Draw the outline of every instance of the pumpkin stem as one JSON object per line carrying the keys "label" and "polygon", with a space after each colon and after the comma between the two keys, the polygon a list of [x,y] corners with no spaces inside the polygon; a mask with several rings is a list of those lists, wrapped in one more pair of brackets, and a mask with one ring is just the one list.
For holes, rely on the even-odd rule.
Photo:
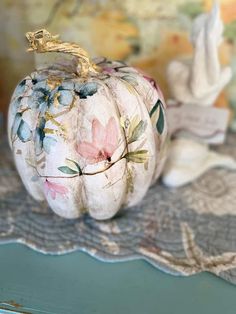
{"label": "pumpkin stem", "polygon": [[51,33],[44,29],[33,32],[27,32],[26,37],[29,42],[29,47],[28,51],[36,51],[37,53],[54,52],[67,53],[72,55],[76,57],[78,61],[78,69],[77,73],[82,77],[87,77],[90,71],[95,74],[99,72],[100,68],[90,60],[88,53],[76,44],[74,43],[70,43],[64,42],[58,39],[59,35],[53,36]]}

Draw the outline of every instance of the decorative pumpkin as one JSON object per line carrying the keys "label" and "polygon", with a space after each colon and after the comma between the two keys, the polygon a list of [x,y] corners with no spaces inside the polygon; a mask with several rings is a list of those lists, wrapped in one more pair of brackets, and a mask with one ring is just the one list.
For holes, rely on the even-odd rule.
{"label": "decorative pumpkin", "polygon": [[75,218],[86,212],[96,219],[108,219],[115,215],[121,207],[126,207],[134,205],[142,199],[149,187],[157,178],[161,172],[166,153],[166,139],[167,131],[163,96],[154,81],[123,62],[114,62],[101,58],[92,63],[86,52],[75,44],[62,42],[45,30],[41,30],[34,33],[27,33],[26,36],[30,44],[30,50],[40,53],[47,52],[62,52],[76,56],[69,64],[55,64],[50,67],[36,71],[21,81],[16,88],[12,97],[9,110],[9,141],[14,155],[15,163],[24,184],[29,193],[38,201],[46,200],[54,212],[65,218]]}

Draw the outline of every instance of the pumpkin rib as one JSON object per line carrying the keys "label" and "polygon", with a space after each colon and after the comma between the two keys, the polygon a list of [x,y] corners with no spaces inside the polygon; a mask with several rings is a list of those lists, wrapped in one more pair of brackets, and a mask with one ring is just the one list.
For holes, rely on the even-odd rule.
{"label": "pumpkin rib", "polygon": [[[129,196],[130,198],[129,188],[130,180],[133,182],[132,171],[133,168],[132,165],[130,167],[128,160],[126,162],[126,170],[128,174],[130,179],[129,181],[128,177],[127,175],[126,186],[126,192],[127,190],[126,196],[124,202],[123,206],[124,205],[128,204]],[[125,134],[127,148],[127,152],[129,152],[129,146],[126,135]],[[113,77],[116,79],[125,85],[123,80],[122,80],[118,77]],[[133,86],[128,82],[126,83],[130,84],[131,88],[133,88]],[[137,95],[136,94],[136,99],[138,99]],[[133,183],[132,182],[132,185],[133,187]]]}
{"label": "pumpkin rib", "polygon": [[[30,120],[31,140],[23,142],[18,139],[13,142],[11,140],[11,133],[12,131],[10,126],[14,123],[10,121],[10,117],[8,117],[9,137],[13,147],[12,148],[16,165],[18,170],[21,174],[21,179],[24,184],[32,197],[39,201],[41,201],[44,199],[42,189],[39,182],[37,180],[32,181],[32,177],[33,178],[37,177],[37,173],[35,169],[29,165],[29,161],[32,161],[33,164],[35,164],[35,158],[33,158],[34,154],[31,153],[35,150],[34,149],[33,130],[31,130],[32,126],[34,126],[38,115],[29,114],[29,107],[27,103],[27,107],[22,110],[16,109],[16,113],[21,113],[22,122],[26,119],[25,115],[28,115],[27,120]],[[22,97],[21,101],[29,96],[24,96],[26,93],[25,89],[23,93],[20,97]],[[21,81],[30,81],[30,77],[28,76]],[[13,101],[10,105],[9,112],[11,112],[12,108]],[[21,151],[21,154],[17,154],[16,151]],[[25,171],[21,171],[21,168],[25,168]],[[28,87],[27,91],[33,87]],[[17,85],[16,89],[19,87]],[[14,93],[13,96],[14,99]],[[30,181],[29,179],[30,176]]]}
{"label": "pumpkin rib", "polygon": [[[89,210],[85,204],[89,197],[86,188],[86,183],[85,183],[87,175],[88,176],[94,176],[105,173],[108,170],[112,167],[118,162],[122,159],[118,159],[112,163],[106,168],[105,169],[101,169],[97,171],[90,173],[83,172],[80,177],[83,181],[84,185],[83,183],[82,187],[85,194],[85,201],[84,198],[82,198],[83,206],[84,209],[87,209],[88,212]],[[100,218],[95,218],[98,219]]]}
{"label": "pumpkin rib", "polygon": [[[74,197],[75,201],[77,199],[83,204],[81,205],[80,206],[79,202],[75,203],[76,210],[78,214],[77,218],[78,217],[82,216],[80,215],[88,211],[86,204],[86,199],[87,201],[88,195],[86,189],[86,187],[84,177],[83,175],[80,176],[75,178],[76,182],[78,180],[82,181],[79,187],[78,186],[75,193],[74,191]],[[84,100],[81,100],[76,94],[75,96],[76,100],[75,101],[77,108],[78,111],[80,107],[80,103]],[[79,130],[79,115],[77,115],[77,128],[75,129]],[[81,191],[81,195],[79,199],[78,199],[76,194],[80,191],[79,190]]]}
{"label": "pumpkin rib", "polygon": [[[127,150],[127,154],[129,151],[128,141],[126,135],[126,134],[123,128],[122,129],[121,127],[124,138],[125,144],[125,149]],[[116,108],[119,115],[119,121],[121,117],[121,114],[119,106],[116,100],[116,97],[114,97],[113,103]],[[106,89],[109,93],[112,100],[114,96],[111,91],[112,90],[108,84],[109,83],[104,83],[105,87],[106,85]],[[128,173],[129,169],[128,160],[126,160],[125,167],[125,171],[123,175],[124,177],[125,173]],[[126,204],[127,198],[128,197],[127,194],[128,194],[127,191],[125,196],[124,194],[122,205],[122,207]],[[126,185],[126,192],[128,189],[128,185],[127,174],[125,179]]]}
{"label": "pumpkin rib", "polygon": [[84,176],[85,184],[88,187],[89,193],[92,193],[93,197],[88,199],[88,207],[90,216],[94,218],[99,220],[103,220],[108,219],[114,216],[119,210],[122,204],[123,195],[125,190],[124,186],[121,180],[115,182],[115,187],[113,184],[114,182],[109,181],[110,178],[114,178],[114,174],[120,173],[120,169],[123,172],[124,163],[127,162],[122,159],[113,166],[115,167],[110,168],[106,171],[101,174],[88,177],[89,176]]}
{"label": "pumpkin rib", "polygon": [[[156,171],[159,167],[158,166],[158,158],[157,153],[159,150],[159,148],[157,144],[157,141],[159,141],[159,136],[156,134],[154,134],[155,141],[154,139],[155,147],[155,170],[153,173],[152,179],[152,183],[154,183],[156,180],[157,174],[156,176]],[[134,90],[136,94],[136,98],[138,99],[140,106],[141,104],[140,100],[139,102],[139,96],[142,100],[143,105],[144,104],[148,114],[149,114],[149,109],[145,100],[145,95],[142,93],[140,94],[136,87],[131,84],[132,83],[127,82],[133,89]],[[154,90],[153,87],[150,82],[147,81],[144,77],[140,77],[140,73],[136,72],[138,73],[131,73],[137,76],[135,77],[139,80],[138,81],[142,79],[145,83],[146,84],[150,85],[151,90],[155,91]],[[156,90],[156,93],[159,100],[160,98],[158,92]],[[119,78],[120,81],[124,81],[122,80]]]}
{"label": "pumpkin rib", "polygon": [[[86,182],[88,178],[86,177],[95,177],[95,173],[83,173],[85,174],[80,176],[80,180],[83,180],[84,183],[82,183],[84,193],[83,194],[83,206],[81,206],[80,207],[79,211],[81,212],[81,207],[82,207],[82,209],[87,208],[89,211],[89,205],[87,205],[87,201],[89,198],[89,196],[87,190],[87,184]],[[76,129],[79,130],[81,127],[80,123],[80,119],[78,119],[77,125]],[[83,100],[83,104],[84,108],[88,108],[88,104],[86,104],[86,100]],[[86,117],[86,111],[82,112],[81,113],[81,118]],[[82,106],[77,103],[76,109],[77,107],[78,109]],[[105,170],[101,170],[100,172],[106,172]],[[77,174],[74,176],[78,176]],[[99,219],[98,216],[97,219]],[[119,209],[118,207],[117,210]],[[64,179],[64,176],[63,177]],[[82,177],[84,178],[81,178]],[[112,206],[111,207],[112,209]],[[92,215],[93,217],[93,214]]]}
{"label": "pumpkin rib", "polygon": [[[96,81],[99,85],[103,87],[106,92],[107,95],[109,95],[109,99],[110,98],[114,108],[119,117],[119,121],[120,120],[121,114],[118,106],[116,100],[115,102],[115,97],[113,97],[111,90],[107,82],[103,82],[102,80],[96,79],[93,78],[92,81]],[[125,145],[124,149],[121,155],[121,158],[119,158],[111,164],[106,169],[101,171],[101,172],[105,172],[104,173],[121,161],[125,157],[122,157],[125,151],[127,150],[128,153],[128,145],[126,136],[124,131],[123,128],[120,127],[121,132],[123,134],[123,138],[122,141],[124,141]],[[125,168],[122,177],[123,180],[123,176],[126,175],[127,167],[127,160],[125,160]],[[121,198],[122,200],[121,205],[122,207],[124,202],[123,200],[125,196],[125,190],[124,188],[124,192]],[[114,215],[118,210],[115,210],[115,213],[112,214]],[[127,181],[125,178],[125,182]],[[120,122],[119,125],[120,126]]]}
{"label": "pumpkin rib", "polygon": [[[148,188],[149,186],[150,185],[145,183],[146,187],[146,189],[144,189],[142,194],[139,195],[141,196],[137,196],[137,194],[136,193],[136,198],[138,197],[138,199],[136,202],[134,199],[134,194],[132,193],[127,193],[125,199],[124,204],[131,206],[136,204]],[[120,78],[116,76],[112,76],[112,78],[116,80],[120,85],[121,83],[122,88],[126,88],[124,89],[129,92],[129,89],[127,89],[127,84],[123,82]],[[140,101],[139,95],[135,94],[136,100],[138,102],[136,102],[139,106],[137,107],[141,109],[140,113],[142,112],[141,116],[142,115],[147,111],[143,111],[144,108],[142,107],[144,106]],[[130,166],[128,161],[127,164],[127,173],[130,173],[130,170],[132,173],[132,169],[136,167],[136,166],[135,162],[134,164]],[[116,98],[120,95],[113,89],[112,88],[112,86],[109,86],[114,92],[115,93],[115,97],[113,98]],[[147,120],[150,121],[148,113],[146,113],[147,115]],[[133,144],[128,144],[128,150],[130,150],[129,147]],[[128,185],[128,179],[127,181],[127,187]],[[152,132],[151,132],[152,134],[154,133]],[[146,130],[145,133],[146,135]],[[136,186],[138,187],[137,184]],[[118,102],[117,103],[118,105]]]}
{"label": "pumpkin rib", "polygon": [[[51,184],[51,188],[46,185],[46,189],[44,189],[45,198],[54,212],[63,217],[68,219],[72,219],[80,217],[85,208],[84,204],[84,200],[83,196],[81,192],[83,189],[83,177],[76,175],[68,177],[64,176],[52,175],[50,176],[46,173],[40,176],[47,179],[44,182],[44,188],[47,181]],[[58,115],[63,121],[59,120],[58,124],[65,122],[69,123],[75,116],[77,119],[76,124],[78,127],[78,117],[74,113],[79,106],[79,97],[74,96],[73,100],[74,106],[70,106],[70,110],[65,111],[63,115]],[[63,141],[60,136],[55,147],[54,155],[46,154],[45,153],[46,159],[45,163],[48,165],[53,164],[54,160],[54,156],[61,155],[61,149],[67,152],[66,147],[67,143],[63,143]],[[73,142],[71,142],[70,155],[75,155],[75,151],[73,149]],[[56,192],[53,191],[55,185]],[[54,202],[57,198],[58,196],[58,201]],[[71,122],[70,125],[74,125]],[[66,192],[63,194],[63,190]],[[65,158],[67,158],[66,153]]]}
{"label": "pumpkin rib", "polygon": [[[121,115],[119,107],[116,101],[113,100],[113,96],[114,96],[110,90],[111,90],[110,86],[106,83],[100,83],[102,82],[101,80],[97,80],[97,82],[107,90],[105,91],[108,91],[110,98],[111,96],[112,102],[113,104],[116,109],[118,114],[119,114],[119,119],[121,116]],[[123,129],[124,128],[121,128],[124,136],[124,139],[126,143],[126,145],[125,145],[128,150],[128,145],[126,135]],[[113,77],[114,79],[114,76]]]}
{"label": "pumpkin rib", "polygon": [[[31,144],[32,150],[35,152],[35,140],[34,142],[35,134],[35,129],[33,129],[32,132],[32,138],[30,142]],[[37,184],[39,190],[40,190],[42,197],[43,195],[43,200],[45,200],[45,197],[42,186],[41,186],[39,181],[35,183]],[[38,119],[37,115],[32,115],[32,120],[34,116],[34,120],[32,124],[33,125],[35,126],[36,124],[37,119]],[[37,167],[39,160],[38,162],[36,154],[34,154],[34,156],[33,161],[36,166]],[[38,175],[36,168],[34,171],[35,175]],[[37,199],[34,195],[33,196]]]}
{"label": "pumpkin rib", "polygon": [[[129,152],[128,145],[127,137],[126,136],[125,132],[123,128],[120,129],[122,129],[123,137],[124,135],[125,149],[127,150],[127,154]],[[110,95],[111,99],[113,99],[113,96],[111,91],[109,90],[111,90],[108,84],[107,83],[103,83],[105,84],[101,84],[103,85]],[[113,104],[116,109],[119,116],[119,121],[121,117],[121,113],[118,105],[116,101],[112,101]],[[120,127],[120,122],[119,125]]]}
{"label": "pumpkin rib", "polygon": [[[86,204],[86,200],[88,197],[85,184],[84,179],[83,175],[82,177],[81,175],[82,185],[82,193],[81,197],[82,207],[81,209],[78,205],[77,208],[77,210],[79,214],[84,211],[88,211]],[[77,131],[79,128],[79,115],[77,115]],[[80,100],[78,96],[77,95],[77,100],[80,104]],[[79,104],[78,103],[78,106],[79,107]],[[79,110],[79,108],[78,107],[78,110]]]}
{"label": "pumpkin rib", "polygon": [[[155,162],[156,160],[155,168],[152,179],[152,184],[154,184],[160,174],[160,172],[164,164],[165,160],[165,158],[158,158],[157,152],[162,150],[161,147],[165,141],[167,134],[164,134],[164,139],[162,142],[162,137],[158,136],[158,133],[154,133],[156,150],[155,149],[156,155]],[[154,100],[154,104],[159,98],[163,104],[164,102],[164,100],[161,94],[160,96],[157,89],[153,89],[153,87],[152,85],[147,79],[143,78],[145,84],[150,85],[150,89],[154,91],[156,91],[156,95],[158,99],[155,102]],[[143,103],[145,104],[148,114],[151,107],[149,109],[145,100],[145,97],[142,93],[143,99]],[[136,76],[139,81],[140,79],[140,74],[138,73],[134,73]],[[164,119],[166,122],[166,117],[164,112]],[[136,89],[135,87],[134,87],[138,94],[139,95],[140,95]],[[165,150],[167,148],[164,148],[164,152]],[[167,154],[162,154],[165,155]]]}

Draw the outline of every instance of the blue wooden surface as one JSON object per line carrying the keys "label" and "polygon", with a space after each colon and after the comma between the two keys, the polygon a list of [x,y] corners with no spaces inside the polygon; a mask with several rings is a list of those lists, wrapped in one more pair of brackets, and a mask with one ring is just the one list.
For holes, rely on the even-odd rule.
{"label": "blue wooden surface", "polygon": [[35,252],[19,244],[0,245],[0,301],[3,302],[2,307],[6,307],[4,303],[9,303],[13,301],[24,306],[17,308],[18,312],[36,313],[79,314],[127,314],[175,314],[201,314],[232,314],[236,314],[236,287],[210,274],[201,274],[190,277],[175,277],[162,273],[144,261],[134,261],[119,263],[104,263],[96,260],[84,253],[77,252],[61,256],[46,256]]}

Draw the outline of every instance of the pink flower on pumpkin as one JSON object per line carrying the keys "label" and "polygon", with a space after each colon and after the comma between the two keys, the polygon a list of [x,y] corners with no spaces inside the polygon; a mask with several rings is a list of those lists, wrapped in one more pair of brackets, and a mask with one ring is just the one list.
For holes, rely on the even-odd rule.
{"label": "pink flower on pumpkin", "polygon": [[46,179],[46,181],[44,183],[44,188],[46,192],[47,196],[49,193],[53,200],[57,199],[56,198],[57,193],[58,194],[60,195],[64,198],[68,192],[68,189],[65,187],[59,184],[51,182]]}
{"label": "pink flower on pumpkin", "polygon": [[91,164],[100,162],[104,160],[111,161],[111,158],[115,151],[117,147],[118,143],[118,131],[117,124],[113,116],[104,127],[98,119],[93,119],[92,124],[92,142],[85,141],[78,144],[76,149],[79,154],[83,157]]}
{"label": "pink flower on pumpkin", "polygon": [[116,71],[114,68],[110,67],[106,66],[108,67],[103,67],[103,71],[110,74],[117,72]]}

